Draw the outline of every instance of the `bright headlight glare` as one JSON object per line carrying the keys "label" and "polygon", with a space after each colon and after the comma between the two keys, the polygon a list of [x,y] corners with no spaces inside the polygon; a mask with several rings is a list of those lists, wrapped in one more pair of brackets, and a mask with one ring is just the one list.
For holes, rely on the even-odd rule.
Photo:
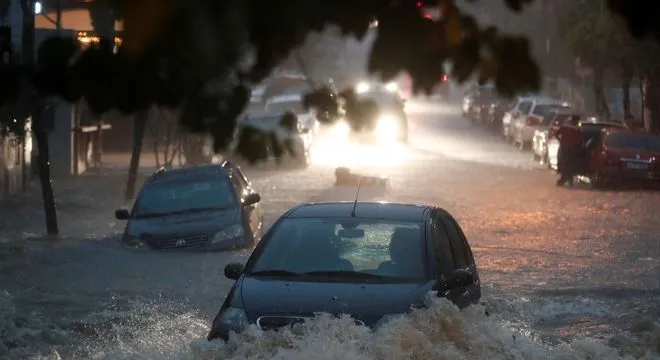
{"label": "bright headlight glare", "polygon": [[334,129],[335,133],[339,136],[347,136],[350,131],[350,127],[347,123],[342,121],[336,124]]}
{"label": "bright headlight glare", "polygon": [[362,82],[364,83],[359,83],[356,87],[356,92],[360,94],[363,93],[367,92],[371,89],[370,88],[369,84]]}
{"label": "bright headlight glare", "polygon": [[384,116],[379,119],[377,125],[376,131],[379,137],[387,139],[390,138],[395,137],[398,131],[398,126],[397,121],[393,118],[388,116]]}
{"label": "bright headlight glare", "polygon": [[248,319],[247,315],[243,309],[230,307],[222,311],[215,320],[213,326],[216,329],[221,329],[227,332],[231,331],[239,333],[245,330],[248,326]]}
{"label": "bright headlight glare", "polygon": [[228,227],[220,231],[215,234],[212,240],[212,244],[214,244],[239,237],[243,235],[243,229],[241,225],[237,224]]}
{"label": "bright headlight glare", "polygon": [[387,84],[386,85],[386,90],[390,92],[394,92],[398,90],[398,86],[395,82],[391,82]]}

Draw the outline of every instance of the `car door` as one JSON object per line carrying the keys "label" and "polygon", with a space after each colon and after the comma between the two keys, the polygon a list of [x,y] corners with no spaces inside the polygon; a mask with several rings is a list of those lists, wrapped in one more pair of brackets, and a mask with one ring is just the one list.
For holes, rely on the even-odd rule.
{"label": "car door", "polygon": [[454,261],[454,268],[470,271],[474,277],[474,282],[470,285],[451,290],[446,296],[460,307],[464,307],[470,304],[478,303],[481,295],[479,274],[476,265],[472,252],[462,230],[456,221],[450,214],[444,212],[439,214],[442,222],[446,229],[449,241],[449,245]]}

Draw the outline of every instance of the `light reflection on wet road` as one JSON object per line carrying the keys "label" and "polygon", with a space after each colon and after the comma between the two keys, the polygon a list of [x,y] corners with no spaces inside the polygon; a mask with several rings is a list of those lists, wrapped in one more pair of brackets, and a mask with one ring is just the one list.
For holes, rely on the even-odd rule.
{"label": "light reflection on wet road", "polygon": [[[601,335],[614,333],[643,318],[659,319],[660,311],[660,224],[656,221],[660,206],[660,193],[639,191],[597,192],[581,186],[569,189],[554,187],[555,175],[532,163],[530,154],[519,152],[461,118],[456,107],[412,102],[408,107],[411,114],[411,144],[403,161],[395,166],[388,162],[362,161],[353,165],[356,171],[391,177],[391,188],[386,192],[368,188],[361,191],[361,200],[384,200],[433,204],[446,208],[457,217],[473,247],[488,303],[502,311],[514,303],[519,314],[511,314],[511,320],[553,338],[583,334]],[[61,327],[70,328],[107,306],[142,299],[152,302],[178,301],[196,309],[211,319],[232,283],[221,276],[226,263],[246,260],[249,252],[201,254],[129,253],[118,248],[115,237],[123,224],[110,218],[121,188],[105,188],[124,178],[107,176],[106,183],[94,187],[60,184],[61,218],[70,240],[55,246],[39,245],[44,250],[23,254],[22,258],[29,266],[20,265],[0,273],[0,288],[16,296],[13,304],[25,311],[40,311]],[[275,171],[251,168],[245,170],[262,196],[267,226],[289,207],[308,201],[354,200],[355,189],[333,187],[334,166],[343,164],[325,161],[306,170]],[[35,218],[34,226],[41,226],[38,208],[20,213],[23,218]],[[2,214],[5,225],[10,223],[10,214]],[[368,150],[357,148],[363,157]],[[80,244],[80,237],[90,238]]]}

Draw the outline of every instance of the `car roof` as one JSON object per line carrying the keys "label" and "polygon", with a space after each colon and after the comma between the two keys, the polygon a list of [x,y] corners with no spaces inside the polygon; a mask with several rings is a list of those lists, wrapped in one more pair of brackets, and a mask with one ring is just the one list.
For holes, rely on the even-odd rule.
{"label": "car roof", "polygon": [[168,170],[162,168],[155,172],[147,182],[147,184],[163,183],[183,180],[216,177],[227,179],[228,175],[226,171],[227,168],[233,166],[228,161],[221,164],[208,164],[191,166]]}
{"label": "car roof", "polygon": [[[383,219],[391,220],[414,221],[418,222],[423,220],[429,207],[422,205],[380,202],[358,202],[356,206],[355,217],[360,218]],[[327,218],[350,217],[355,202],[331,202],[302,204],[292,209],[283,216],[287,218]]]}

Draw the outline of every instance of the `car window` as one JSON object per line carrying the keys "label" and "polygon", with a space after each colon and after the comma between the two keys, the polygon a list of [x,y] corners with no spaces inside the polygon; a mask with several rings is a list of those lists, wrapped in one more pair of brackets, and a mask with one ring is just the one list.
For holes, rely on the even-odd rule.
{"label": "car window", "polygon": [[268,102],[266,105],[266,111],[269,113],[284,113],[290,110],[298,114],[305,112],[301,101],[288,101],[284,102]]}
{"label": "car window", "polygon": [[184,211],[192,211],[206,209],[221,209],[230,208],[236,206],[237,202],[234,190],[228,181],[214,179],[212,180],[187,180],[159,183],[149,184],[144,187],[134,207],[133,213],[135,217],[158,215],[164,215]]}
{"label": "car window", "polygon": [[636,149],[649,151],[660,152],[660,138],[651,134],[620,133],[619,133],[614,133],[606,138],[606,145],[613,148],[628,149]]}
{"label": "car window", "polygon": [[230,172],[230,177],[231,181],[234,185],[238,194],[243,194],[243,192],[247,189],[248,185],[248,184],[243,174],[241,173],[239,169],[235,167],[231,167]]}
{"label": "car window", "polygon": [[450,244],[447,230],[441,219],[434,215],[432,222],[431,230],[435,253],[435,259],[442,274],[447,276],[456,269]]}
{"label": "car window", "polygon": [[295,218],[283,220],[277,223],[264,239],[264,246],[247,267],[249,272],[257,272],[277,269],[300,273],[323,271],[353,271],[379,275],[399,281],[410,280],[417,280],[426,278],[425,244],[422,223],[376,219],[342,218]]}
{"label": "car window", "polygon": [[532,102],[530,101],[522,101],[518,108],[520,112],[520,113],[525,115],[529,113],[531,109],[532,105]]}
{"label": "car window", "polygon": [[464,246],[462,239],[463,235],[459,228],[457,223],[454,220],[447,216],[443,216],[443,219],[447,228],[448,233],[453,256],[454,260],[454,264],[456,269],[463,269],[468,268],[471,264],[470,258],[467,251]]}

